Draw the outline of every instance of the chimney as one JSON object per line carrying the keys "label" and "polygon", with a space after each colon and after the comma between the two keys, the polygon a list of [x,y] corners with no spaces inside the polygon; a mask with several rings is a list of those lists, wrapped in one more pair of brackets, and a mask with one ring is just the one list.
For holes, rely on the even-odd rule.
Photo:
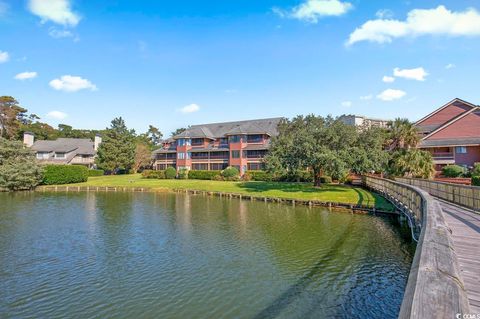
{"label": "chimney", "polygon": [[95,135],[94,144],[94,150],[97,151],[102,141],[102,139],[100,135],[101,134],[97,134]]}
{"label": "chimney", "polygon": [[32,147],[34,143],[34,134],[31,132],[24,132],[23,142],[25,146],[30,147]]}

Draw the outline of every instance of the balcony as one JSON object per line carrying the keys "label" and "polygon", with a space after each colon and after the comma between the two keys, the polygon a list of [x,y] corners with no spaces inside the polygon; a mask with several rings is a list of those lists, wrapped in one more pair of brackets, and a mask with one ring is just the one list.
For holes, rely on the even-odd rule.
{"label": "balcony", "polygon": [[453,152],[436,152],[432,153],[432,156],[435,164],[451,164],[455,163],[455,157]]}

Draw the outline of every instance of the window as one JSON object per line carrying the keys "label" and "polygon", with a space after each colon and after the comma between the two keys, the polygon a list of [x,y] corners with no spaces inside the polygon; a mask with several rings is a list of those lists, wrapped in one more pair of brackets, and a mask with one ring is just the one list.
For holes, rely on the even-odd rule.
{"label": "window", "polygon": [[179,139],[178,142],[178,146],[190,146],[191,144],[191,143],[190,139]]}
{"label": "window", "polygon": [[263,168],[263,164],[261,163],[248,163],[247,165],[248,171],[253,171],[262,170]]}
{"label": "window", "polygon": [[36,154],[37,159],[48,159],[49,157],[49,153],[47,152],[40,152]]}
{"label": "window", "polygon": [[177,155],[177,158],[180,159],[185,159],[185,153],[181,152],[180,151]]}
{"label": "window", "polygon": [[456,149],[455,153],[456,152],[458,154],[466,154],[467,152],[467,147],[465,146],[457,146]]}
{"label": "window", "polygon": [[231,153],[231,157],[234,158],[240,158],[240,151],[238,150],[232,150]]}
{"label": "window", "polygon": [[232,143],[238,143],[243,141],[243,136],[241,135],[233,135],[229,137],[229,142]]}
{"label": "window", "polygon": [[219,143],[221,145],[227,145],[228,143],[228,138],[220,138]]}
{"label": "window", "polygon": [[55,158],[60,159],[64,159],[65,157],[65,153],[55,153]]}
{"label": "window", "polygon": [[192,164],[192,170],[208,170],[208,164],[204,163],[196,163]]}
{"label": "window", "polygon": [[227,168],[228,164],[226,163],[211,163],[210,165],[210,169],[213,170],[222,170],[226,168]]}
{"label": "window", "polygon": [[247,138],[247,143],[261,143],[263,140],[263,135],[259,134],[254,134],[256,135],[248,135]]}
{"label": "window", "polygon": [[195,138],[191,140],[191,145],[194,146],[199,146],[203,145],[204,141],[202,138]]}

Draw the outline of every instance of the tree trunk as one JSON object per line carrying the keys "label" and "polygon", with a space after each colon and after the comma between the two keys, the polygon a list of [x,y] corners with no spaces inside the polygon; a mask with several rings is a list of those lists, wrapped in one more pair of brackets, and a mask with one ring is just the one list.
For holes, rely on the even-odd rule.
{"label": "tree trunk", "polygon": [[314,167],[313,172],[314,182],[314,186],[319,187],[321,186],[321,181],[320,177],[322,176],[322,171],[319,169],[315,169]]}

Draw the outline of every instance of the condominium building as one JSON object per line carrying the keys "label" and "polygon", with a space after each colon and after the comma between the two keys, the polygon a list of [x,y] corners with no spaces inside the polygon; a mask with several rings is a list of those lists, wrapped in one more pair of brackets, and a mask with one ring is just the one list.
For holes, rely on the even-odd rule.
{"label": "condominium building", "polygon": [[439,170],[445,165],[450,164],[455,164],[470,167],[476,163],[480,163],[480,106],[456,98],[418,121],[416,125],[419,130],[421,135],[420,148],[431,152],[436,165],[436,169]]}
{"label": "condominium building", "polygon": [[153,152],[155,169],[162,170],[172,166],[177,169],[198,170],[222,170],[229,166],[236,167],[242,175],[247,171],[254,170],[261,170],[263,166],[263,160],[268,150],[271,138],[278,134],[277,127],[282,118],[269,118],[243,121],[196,125],[190,127],[182,133],[164,141],[162,148]]}
{"label": "condominium building", "polygon": [[373,126],[386,128],[388,125],[389,121],[387,120],[374,118],[370,118],[365,116],[359,115],[347,114],[349,115],[341,115],[338,119],[344,123],[352,126],[368,128]]}
{"label": "condominium building", "polygon": [[24,132],[24,145],[31,148],[35,153],[37,161],[44,164],[64,164],[83,165],[91,168],[95,165],[94,161],[99,146],[102,140],[98,134],[94,140],[78,138],[59,138],[56,140],[39,140],[35,141],[34,134],[29,132]]}

